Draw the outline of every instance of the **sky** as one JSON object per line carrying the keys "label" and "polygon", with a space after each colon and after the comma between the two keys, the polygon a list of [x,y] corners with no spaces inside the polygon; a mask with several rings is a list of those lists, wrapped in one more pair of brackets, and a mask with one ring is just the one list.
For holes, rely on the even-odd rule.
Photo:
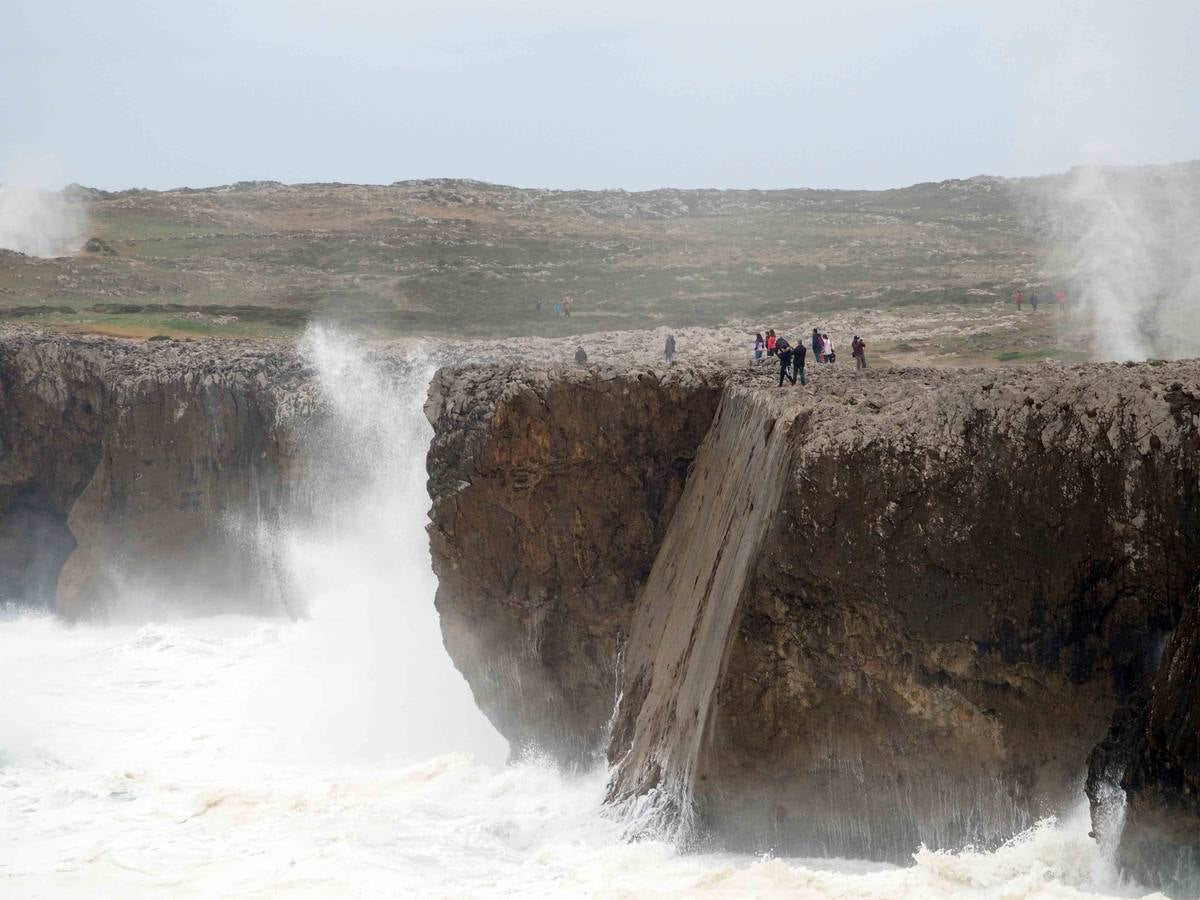
{"label": "sky", "polygon": [[1038,0],[840,0],[832,2],[745,0],[609,0],[601,5],[540,0],[224,0],[4,0],[0,38],[0,180],[56,187],[71,181],[103,188],[204,186],[253,179],[382,183],[425,177],[465,177],[530,187],[572,188],[741,187],[883,188],[978,174],[1017,176],[1062,171],[1083,162],[1158,163],[1200,158],[1200,23],[1197,0]]}

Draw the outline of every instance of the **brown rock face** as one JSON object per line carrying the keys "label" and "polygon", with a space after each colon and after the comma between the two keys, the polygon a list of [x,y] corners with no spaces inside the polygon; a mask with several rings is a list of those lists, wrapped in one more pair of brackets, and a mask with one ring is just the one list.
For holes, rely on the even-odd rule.
{"label": "brown rock face", "polygon": [[[539,454],[547,430],[564,449],[576,440],[577,419],[529,401],[516,419],[507,400],[483,401],[465,418],[438,417],[431,460],[435,559],[443,584],[439,597],[448,647],[506,736],[555,744],[586,698],[607,695],[620,629],[625,656],[607,756],[616,767],[609,795],[616,800],[645,796],[669,817],[730,845],[903,860],[921,841],[936,847],[996,841],[1076,799],[1090,755],[1118,710],[1161,675],[1159,653],[1200,577],[1200,423],[1190,397],[1200,396],[1200,364],[1183,363],[967,372],[896,370],[865,373],[813,372],[809,391],[779,391],[764,376],[732,375],[708,435],[679,434],[681,458],[691,440],[695,461],[671,520],[645,532],[632,559],[615,552],[593,555],[588,584],[622,583],[602,615],[580,616],[594,594],[539,594],[544,573],[571,566],[580,549],[549,537],[606,531],[614,552],[646,506],[639,490],[603,495],[612,506],[544,499],[531,512],[502,468]],[[643,457],[614,459],[605,455],[552,466],[555,493],[576,494]],[[570,375],[480,373],[494,397],[579,389]],[[1172,699],[1161,734],[1181,734],[1194,706]],[[472,447],[450,480],[437,441]],[[585,727],[568,732],[576,743],[603,732],[598,699]],[[1148,741],[1150,756],[1191,751],[1179,737]],[[615,408],[587,421],[626,422],[640,414]],[[576,652],[531,653],[558,641]]]}
{"label": "brown rock face", "polygon": [[1108,367],[1005,374],[878,373],[820,393],[794,411],[795,458],[780,512],[750,585],[717,696],[713,731],[693,794],[716,830],[823,852],[903,859],[919,841],[933,847],[995,841],[1072,801],[1091,749],[1103,734],[1115,705],[1153,673],[1155,645],[1178,617],[1181,601],[1200,574],[1199,533],[1192,518],[1197,451],[1195,422],[1174,419],[1163,396],[1180,372],[1161,374],[1157,390],[1144,371]]}
{"label": "brown rock face", "polygon": [[279,511],[293,462],[288,424],[306,379],[294,352],[280,347],[222,342],[148,344],[19,332],[0,339],[0,592],[6,599],[54,606],[69,618],[111,611],[118,593],[125,605],[169,603],[180,610],[279,610],[280,595],[255,539],[258,526]]}
{"label": "brown rock face", "polygon": [[[1129,706],[1118,710],[1105,741],[1093,751],[1087,787],[1098,829],[1105,839],[1119,839],[1118,861],[1142,883],[1183,897],[1200,894],[1200,595],[1194,595],[1166,647],[1155,679]],[[1114,823],[1103,807],[1118,783],[1127,798],[1123,828],[1118,836],[1102,833]]]}
{"label": "brown rock face", "polygon": [[477,703],[519,752],[533,745],[569,765],[585,762],[598,753],[614,707],[619,649],[628,632],[636,595],[648,573],[697,448],[712,419],[719,394],[719,379],[681,366],[662,378],[650,371],[611,372],[598,367],[547,372],[501,365],[492,367],[441,370],[432,382],[427,412],[437,432],[427,457],[433,506],[430,533],[443,634],[450,654],[471,684]]}

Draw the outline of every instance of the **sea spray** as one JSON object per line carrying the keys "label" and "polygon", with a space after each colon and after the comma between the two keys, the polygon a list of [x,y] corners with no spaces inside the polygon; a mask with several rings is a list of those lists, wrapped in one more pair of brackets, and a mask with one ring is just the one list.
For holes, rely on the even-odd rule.
{"label": "sea spray", "polygon": [[1067,305],[1072,314],[1064,327],[1084,330],[1090,335],[1094,358],[1101,360],[1192,357],[1200,354],[1200,172],[1200,164],[1133,169],[1095,166],[1079,166],[1063,178],[1048,182],[1044,197],[1048,247],[1064,263],[1070,291]]}
{"label": "sea spray", "polygon": [[79,251],[87,219],[85,206],[63,191],[48,190],[44,185],[56,179],[59,171],[51,159],[25,158],[9,162],[0,173],[0,248],[40,257],[60,256]]}
{"label": "sea spray", "polygon": [[[433,432],[422,410],[433,365],[419,348],[409,356],[376,358],[365,344],[337,332],[313,327],[300,340],[299,351],[313,369],[323,409],[300,438],[304,480],[295,486],[295,508],[281,519],[281,550],[272,553],[282,573],[281,595],[289,612],[309,618],[297,630],[301,640],[312,642],[311,668],[297,675],[306,686],[297,713],[309,723],[313,745],[327,743],[335,750],[417,757],[468,748],[497,763],[505,758],[506,746],[475,706],[466,683],[446,657],[432,600],[436,585],[429,559],[425,526],[429,501],[425,487],[424,453]],[[281,685],[283,695],[270,702],[284,709],[295,702],[291,685]]]}

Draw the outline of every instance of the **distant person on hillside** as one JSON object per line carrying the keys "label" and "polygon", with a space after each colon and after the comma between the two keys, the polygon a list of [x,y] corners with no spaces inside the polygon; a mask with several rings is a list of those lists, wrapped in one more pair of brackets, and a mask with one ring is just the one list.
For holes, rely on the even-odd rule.
{"label": "distant person on hillside", "polygon": [[578,346],[577,350],[574,356],[574,360],[578,365],[582,366],[587,364],[587,355],[582,346]]}
{"label": "distant person on hillside", "polygon": [[564,317],[570,317],[573,303],[572,297],[568,295],[564,299],[562,305],[562,309]]}
{"label": "distant person on hillside", "polygon": [[676,344],[674,336],[669,334],[666,339],[664,356],[665,360],[668,365],[674,365],[675,357]]}
{"label": "distant person on hillside", "polygon": [[775,345],[775,353],[779,360],[779,387],[782,387],[786,376],[794,386],[796,382],[796,374],[792,369],[794,352],[786,338],[779,337]]}
{"label": "distant person on hillside", "polygon": [[542,300],[537,300],[535,304],[535,311],[539,313],[542,311]]}
{"label": "distant person on hillside", "polygon": [[852,355],[856,361],[856,370],[867,369],[867,364],[865,358],[865,342],[859,336],[855,335],[852,342]]}
{"label": "distant person on hillside", "polygon": [[1019,313],[1021,311],[1024,300],[1024,294],[1022,290],[1017,290],[1014,295],[1014,302]]}
{"label": "distant person on hillside", "polygon": [[1066,295],[1064,290],[1060,289],[1056,294],[1055,298],[1058,306],[1058,309],[1061,310],[1065,308]]}
{"label": "distant person on hillside", "polygon": [[777,337],[773,329],[769,329],[766,338],[767,355],[770,356],[775,355],[776,349]]}
{"label": "distant person on hillside", "polygon": [[828,334],[821,334],[821,355],[824,362],[832,364],[836,362],[836,354],[832,340]]}
{"label": "distant person on hillside", "polygon": [[1038,297],[1038,293],[1034,292],[1030,294],[1029,301],[1032,309],[1035,313],[1038,309],[1039,298]]}
{"label": "distant person on hillside", "polygon": [[812,331],[811,345],[815,360],[819,363],[824,361],[821,355],[821,338],[818,329],[814,327]]}
{"label": "distant person on hillside", "polygon": [[756,333],[756,336],[754,346],[754,357],[756,366],[761,366],[763,354],[765,347],[765,340],[761,333]]}
{"label": "distant person on hillside", "polygon": [[553,309],[555,316],[562,316],[562,304],[559,302],[555,302]]}

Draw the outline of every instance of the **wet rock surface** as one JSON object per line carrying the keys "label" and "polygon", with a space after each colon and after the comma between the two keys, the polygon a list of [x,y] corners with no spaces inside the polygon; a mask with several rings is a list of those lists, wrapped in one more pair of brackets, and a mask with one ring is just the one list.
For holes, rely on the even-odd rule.
{"label": "wet rock surface", "polygon": [[[1173,672],[1182,672],[1152,694],[1161,708],[1126,779],[1132,806],[1122,858],[1136,869],[1138,828],[1194,759],[1193,649],[1177,629],[1200,575],[1200,364],[1151,363],[992,370],[888,370],[858,374],[810,365],[810,387],[778,389],[769,373],[657,374],[640,382],[649,390],[601,410],[594,385],[625,382],[570,371],[488,368],[473,373],[488,388],[456,407],[436,387],[431,409],[437,435],[430,456],[434,556],[447,645],[494,721],[510,738],[579,751],[580,743],[603,734],[600,695],[612,699],[610,658],[624,651],[606,755],[616,768],[611,798],[656,803],[692,821],[694,836],[789,852],[904,859],[921,840],[930,846],[993,843],[1077,800],[1089,759],[1117,714]],[[645,482],[623,494],[608,489],[612,474],[657,458],[644,444],[607,442],[599,456],[577,451],[630,421],[680,431],[668,455],[696,462],[668,482],[679,497],[646,529]],[[657,417],[664,395],[677,410],[690,390],[715,410],[713,385],[722,380],[722,415],[701,414],[685,428]],[[761,498],[767,476],[756,467],[783,432],[785,476]],[[1171,834],[1194,834],[1200,818],[1175,803]],[[530,483],[572,500],[522,506]],[[566,391],[574,413],[534,398]],[[748,548],[753,558],[731,575],[729,557]],[[728,491],[712,480],[722,471],[741,484]]]}
{"label": "wet rock surface", "polygon": [[680,366],[668,372],[645,368],[532,368],[498,363],[493,366],[442,369],[433,379],[427,413],[436,428],[428,459],[433,506],[430,533],[443,634],[451,655],[470,683],[479,705],[520,753],[534,746],[568,765],[589,763],[601,750],[604,732],[614,707],[620,645],[628,632],[636,595],[648,573],[697,448],[712,419],[720,391],[720,373]]}
{"label": "wet rock surface", "polygon": [[53,607],[70,618],[108,612],[119,590],[125,602],[158,603],[165,597],[183,609],[277,610],[276,586],[265,582],[255,512],[270,520],[287,490],[292,453],[288,422],[305,405],[307,377],[293,349],[280,343],[212,341],[147,343],[44,334],[34,331],[8,331],[0,336],[0,590],[6,600]]}

